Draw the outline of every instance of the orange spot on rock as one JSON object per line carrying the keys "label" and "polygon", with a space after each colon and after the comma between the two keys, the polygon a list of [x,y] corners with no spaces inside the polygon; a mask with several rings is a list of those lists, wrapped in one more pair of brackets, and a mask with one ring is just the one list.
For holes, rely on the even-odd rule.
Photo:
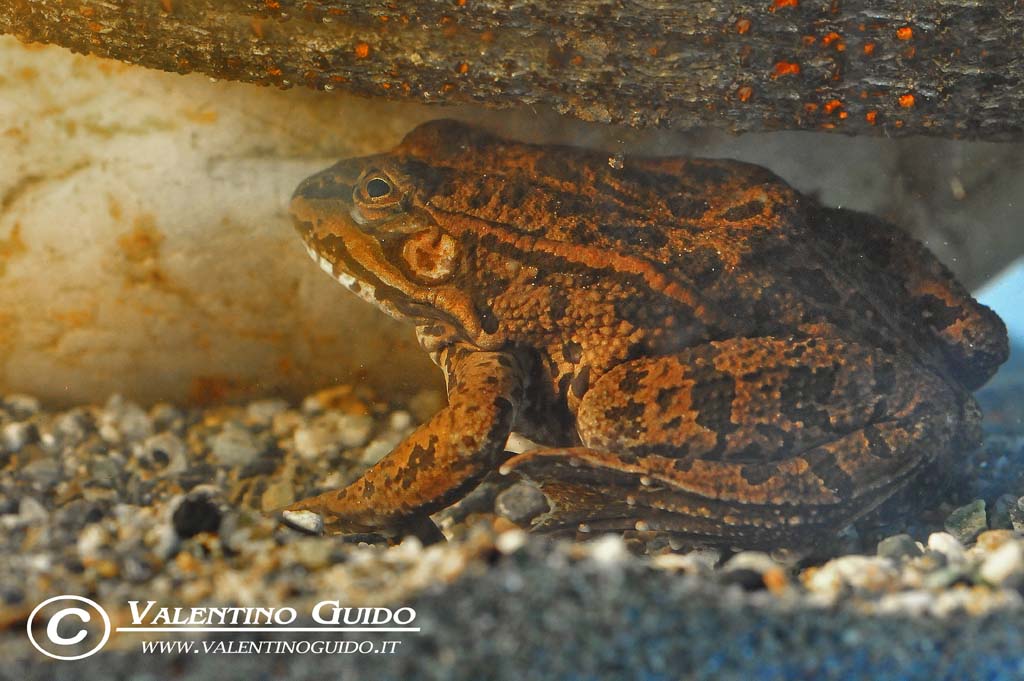
{"label": "orange spot on rock", "polygon": [[841,35],[834,31],[832,31],[825,35],[822,39],[822,43],[824,46],[828,46],[835,42],[841,39]]}
{"label": "orange spot on rock", "polygon": [[469,67],[468,63],[463,62],[458,65],[457,70],[459,74],[464,74],[468,73]]}
{"label": "orange spot on rock", "polygon": [[740,19],[736,22],[735,26],[737,33],[741,34],[745,34],[749,32],[751,27],[751,22],[747,19]]}
{"label": "orange spot on rock", "polygon": [[773,78],[776,78],[787,75],[796,75],[800,73],[800,68],[799,64],[794,62],[780,61],[775,64],[774,69]]}
{"label": "orange spot on rock", "polygon": [[867,112],[865,116],[866,121],[870,124],[875,125],[877,121],[877,112],[873,110]]}
{"label": "orange spot on rock", "polygon": [[915,104],[915,98],[913,94],[908,93],[901,96],[898,101],[900,106],[904,108],[912,108]]}
{"label": "orange spot on rock", "polygon": [[772,5],[770,9],[773,13],[779,9],[789,7],[795,7],[799,6],[799,0],[773,0]]}
{"label": "orange spot on rock", "polygon": [[863,53],[867,56],[872,56],[874,52],[875,48],[875,42],[868,42],[863,45]]}
{"label": "orange spot on rock", "polygon": [[840,111],[838,115],[839,119],[846,119],[848,116],[848,112],[844,111]]}
{"label": "orange spot on rock", "polygon": [[913,38],[913,31],[911,27],[907,26],[904,26],[897,29],[896,34],[898,39],[904,41],[909,40]]}
{"label": "orange spot on rock", "polygon": [[742,102],[747,102],[752,97],[753,91],[750,86],[742,86],[737,89],[736,93],[738,98]]}
{"label": "orange spot on rock", "polygon": [[837,99],[832,99],[824,103],[823,108],[826,114],[830,114],[838,108],[843,106],[841,101]]}
{"label": "orange spot on rock", "polygon": [[809,102],[803,105],[804,110],[808,113],[812,113],[818,110],[819,106],[817,103]]}
{"label": "orange spot on rock", "polygon": [[356,58],[363,59],[368,57],[370,53],[370,45],[365,42],[360,42],[355,45],[354,51]]}

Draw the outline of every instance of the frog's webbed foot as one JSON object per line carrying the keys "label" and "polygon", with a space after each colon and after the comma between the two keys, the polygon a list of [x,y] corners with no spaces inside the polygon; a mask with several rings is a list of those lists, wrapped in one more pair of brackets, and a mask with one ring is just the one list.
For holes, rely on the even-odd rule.
{"label": "frog's webbed foot", "polygon": [[[353,537],[380,538],[386,539],[390,543],[396,543],[406,536],[416,536],[424,546],[445,541],[445,536],[428,516],[417,515],[406,518],[389,526],[371,525],[355,521],[336,509],[339,502],[339,491],[331,491],[295,502],[278,511],[283,523],[301,531],[313,534],[348,535]],[[316,520],[307,519],[306,513],[316,514]]]}

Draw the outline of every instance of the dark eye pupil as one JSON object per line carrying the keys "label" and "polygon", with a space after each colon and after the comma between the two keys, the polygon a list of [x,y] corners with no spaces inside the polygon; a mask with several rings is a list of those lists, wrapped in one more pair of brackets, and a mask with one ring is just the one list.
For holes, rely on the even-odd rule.
{"label": "dark eye pupil", "polygon": [[391,192],[392,188],[389,182],[381,178],[373,178],[368,181],[366,185],[366,192],[369,197],[374,198],[378,198],[386,196]]}

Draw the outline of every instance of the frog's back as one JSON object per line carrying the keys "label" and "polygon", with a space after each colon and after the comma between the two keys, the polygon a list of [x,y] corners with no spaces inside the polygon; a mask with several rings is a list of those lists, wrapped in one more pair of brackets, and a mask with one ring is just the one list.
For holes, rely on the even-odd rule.
{"label": "frog's back", "polygon": [[[641,309],[667,315],[679,313],[701,317],[680,344],[743,336],[836,336],[892,351],[912,353],[928,364],[943,365],[969,388],[982,384],[1005,358],[1005,331],[997,317],[970,297],[923,247],[885,223],[853,212],[827,209],[797,192],[766,168],[736,161],[677,157],[614,157],[605,152],[555,145],[533,145],[501,139],[477,128],[452,121],[432,121],[411,132],[395,152],[423,165],[431,178],[425,199],[433,210],[497,226],[524,254],[537,253],[540,270],[553,269],[541,254],[573,250],[589,263],[593,275],[599,266],[636,277]],[[940,329],[927,300],[940,296],[944,325]]]}

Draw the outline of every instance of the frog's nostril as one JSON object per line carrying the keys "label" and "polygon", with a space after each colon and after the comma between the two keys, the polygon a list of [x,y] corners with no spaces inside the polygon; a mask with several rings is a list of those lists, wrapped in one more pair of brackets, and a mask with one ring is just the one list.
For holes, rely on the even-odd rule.
{"label": "frog's nostril", "polygon": [[333,173],[324,172],[309,177],[299,183],[292,196],[292,200],[301,199],[334,199],[346,197],[351,194],[351,187],[338,179]]}

